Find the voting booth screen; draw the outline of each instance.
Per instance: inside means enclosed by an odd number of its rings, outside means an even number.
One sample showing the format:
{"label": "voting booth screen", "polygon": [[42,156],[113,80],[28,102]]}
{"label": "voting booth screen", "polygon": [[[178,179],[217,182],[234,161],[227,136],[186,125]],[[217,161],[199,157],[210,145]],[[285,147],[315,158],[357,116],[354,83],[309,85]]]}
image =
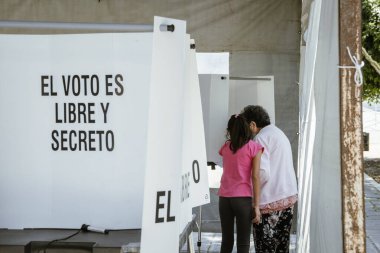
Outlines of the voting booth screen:
{"label": "voting booth screen", "polygon": [[141,227],[141,216],[143,192],[148,115],[148,97],[151,62],[152,34],[135,34],[39,35],[0,35],[0,72],[2,77],[0,81],[0,114],[2,119],[0,123],[0,200],[0,226],[8,228],[43,227],[75,228],[84,223],[116,229]]}
{"label": "voting booth screen", "polygon": [[[156,29],[153,33],[51,35],[0,35],[0,137],[0,227],[13,229],[26,228],[79,228],[83,223],[111,229],[143,228],[143,214],[153,218],[153,226],[164,226],[159,221],[164,212],[166,217],[168,204],[172,204],[169,219],[176,212],[177,218],[174,232],[177,236],[190,219],[192,207],[208,203],[208,184],[202,114],[197,76],[195,62],[190,53],[189,38],[178,24],[177,29],[181,34],[171,33],[180,39],[181,43],[164,51],[163,44],[171,44],[169,35]],[[153,108],[154,101],[173,100],[173,87],[178,87],[179,100],[174,114],[161,107]],[[164,137],[163,132],[173,133],[171,121],[177,123],[177,141],[173,147],[161,140],[157,145],[153,136]],[[170,69],[174,63],[167,60],[180,57],[175,85],[163,74],[165,68]],[[147,162],[152,153],[160,159],[172,148],[168,166],[160,166],[156,163]],[[166,183],[165,177],[151,177],[145,173],[153,171],[159,175],[176,175]],[[185,66],[190,70],[191,82],[184,82]],[[155,18],[157,27],[164,22],[177,22],[169,19]],[[191,130],[182,128],[184,121],[193,124]],[[153,199],[150,206],[143,206],[144,198]],[[167,53],[155,59],[153,50]],[[152,184],[152,191],[143,190],[148,182]],[[193,95],[182,101],[185,90]],[[184,168],[184,160],[189,161],[190,165]],[[160,33],[158,39],[154,39],[155,33]],[[184,131],[192,134],[185,138]],[[162,126],[158,125],[159,120],[163,122]]]}

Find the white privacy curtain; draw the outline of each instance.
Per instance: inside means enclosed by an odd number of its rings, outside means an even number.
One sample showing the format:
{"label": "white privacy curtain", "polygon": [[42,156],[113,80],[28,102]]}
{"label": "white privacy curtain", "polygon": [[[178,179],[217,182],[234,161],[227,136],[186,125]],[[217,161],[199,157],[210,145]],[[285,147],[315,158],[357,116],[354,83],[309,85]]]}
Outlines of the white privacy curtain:
{"label": "white privacy curtain", "polygon": [[297,230],[297,253],[318,252],[342,252],[342,228],[340,154],[339,79],[338,65],[339,61],[338,32],[338,0],[314,0],[310,10],[307,30],[305,36],[306,46],[301,48],[300,95],[300,128],[299,151],[298,155],[299,163],[298,176],[299,192]]}

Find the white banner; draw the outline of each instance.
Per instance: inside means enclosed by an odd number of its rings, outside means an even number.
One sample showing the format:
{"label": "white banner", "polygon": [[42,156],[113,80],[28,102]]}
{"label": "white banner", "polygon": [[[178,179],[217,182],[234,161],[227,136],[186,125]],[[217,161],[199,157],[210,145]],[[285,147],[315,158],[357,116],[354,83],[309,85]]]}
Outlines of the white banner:
{"label": "white banner", "polygon": [[[189,197],[191,203],[191,207],[194,207],[210,203],[210,197],[208,181],[205,135],[204,131],[202,107],[196,58],[195,48],[191,49],[188,47],[187,51],[185,73],[185,82],[186,80],[184,103],[185,103],[184,112],[183,143],[183,149],[182,151],[183,157],[182,191],[181,198],[182,203]],[[193,40],[191,40],[191,44],[195,45]]]}
{"label": "white banner", "polygon": [[[209,203],[209,195],[202,110],[194,48],[190,50],[190,37],[185,35],[186,25],[183,21],[155,17],[154,33],[138,34],[26,35],[0,35],[0,44],[0,169],[0,228],[78,228],[83,224],[112,229],[142,228],[141,252],[177,252],[179,247],[179,236],[192,217],[192,207]],[[174,32],[160,30],[161,24],[171,24],[175,26]]]}
{"label": "white banner", "polygon": [[[186,46],[186,23],[182,21],[155,17],[153,41],[151,84],[148,135],[147,162],[144,193],[144,204],[141,243],[141,253],[162,252],[178,252],[179,248],[180,220],[181,170],[182,162],[182,135],[184,102],[184,73]],[[159,28],[160,24],[174,24],[175,28],[174,32],[161,32]]]}
{"label": "white banner", "polygon": [[152,47],[152,34],[133,34],[47,35],[0,35],[0,226],[6,228],[46,227],[69,228],[78,228],[84,223],[111,229],[141,228],[143,190],[147,136],[150,74]]}
{"label": "white banner", "polygon": [[197,206],[206,204],[210,202],[210,197],[208,181],[206,153],[201,100],[198,75],[194,40],[190,40],[190,36],[186,35],[186,50],[184,100],[183,126],[182,135],[182,161],[181,184],[181,214],[180,231],[183,231],[186,226],[192,219],[192,208]]}

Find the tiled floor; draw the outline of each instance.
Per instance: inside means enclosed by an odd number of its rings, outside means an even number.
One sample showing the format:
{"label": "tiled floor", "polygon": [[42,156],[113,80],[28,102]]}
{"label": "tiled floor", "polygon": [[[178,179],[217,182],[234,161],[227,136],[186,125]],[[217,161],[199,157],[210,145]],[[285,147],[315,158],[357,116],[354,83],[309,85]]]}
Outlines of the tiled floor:
{"label": "tiled floor", "polygon": [[366,235],[367,253],[380,253],[380,185],[369,176],[365,175],[365,195],[366,217]]}
{"label": "tiled floor", "polygon": [[[221,240],[221,234],[219,233],[202,233],[201,236],[201,247],[199,248],[197,247],[198,237],[198,233],[193,233],[193,239],[195,252],[202,253],[218,253],[220,252]],[[290,253],[295,253],[295,249],[296,237],[295,235],[291,235],[291,238]],[[254,253],[255,251],[253,242],[251,237],[251,242],[250,253]],[[186,247],[184,247],[181,252],[185,253],[186,252]],[[236,253],[236,247],[235,246],[232,253]]]}
{"label": "tiled floor", "polygon": [[[367,244],[366,253],[380,253],[380,184],[376,183],[370,176],[365,175],[365,197],[366,219],[366,240]],[[198,233],[193,233],[193,240],[195,252],[202,253],[219,253],[221,241],[221,233],[201,233],[201,247],[199,248],[197,247],[198,237]],[[296,241],[296,236],[291,234],[291,239],[290,252],[295,253]],[[251,242],[251,246],[250,253],[255,253],[253,242]],[[185,246],[182,250],[182,252],[187,252]],[[237,252],[235,247],[233,252]]]}

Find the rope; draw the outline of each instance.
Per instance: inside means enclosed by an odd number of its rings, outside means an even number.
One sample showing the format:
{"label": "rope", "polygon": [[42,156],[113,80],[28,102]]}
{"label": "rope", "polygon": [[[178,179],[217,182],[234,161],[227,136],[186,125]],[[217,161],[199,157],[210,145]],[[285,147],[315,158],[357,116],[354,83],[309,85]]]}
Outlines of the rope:
{"label": "rope", "polygon": [[[363,61],[359,62],[357,58],[351,54],[349,47],[347,47],[347,50],[350,58],[354,66],[338,66],[339,68],[346,69],[355,69],[355,71],[354,80],[357,88],[359,88],[363,83],[363,76],[361,68],[364,67],[364,63]],[[356,90],[356,95],[358,98],[358,94]]]}

